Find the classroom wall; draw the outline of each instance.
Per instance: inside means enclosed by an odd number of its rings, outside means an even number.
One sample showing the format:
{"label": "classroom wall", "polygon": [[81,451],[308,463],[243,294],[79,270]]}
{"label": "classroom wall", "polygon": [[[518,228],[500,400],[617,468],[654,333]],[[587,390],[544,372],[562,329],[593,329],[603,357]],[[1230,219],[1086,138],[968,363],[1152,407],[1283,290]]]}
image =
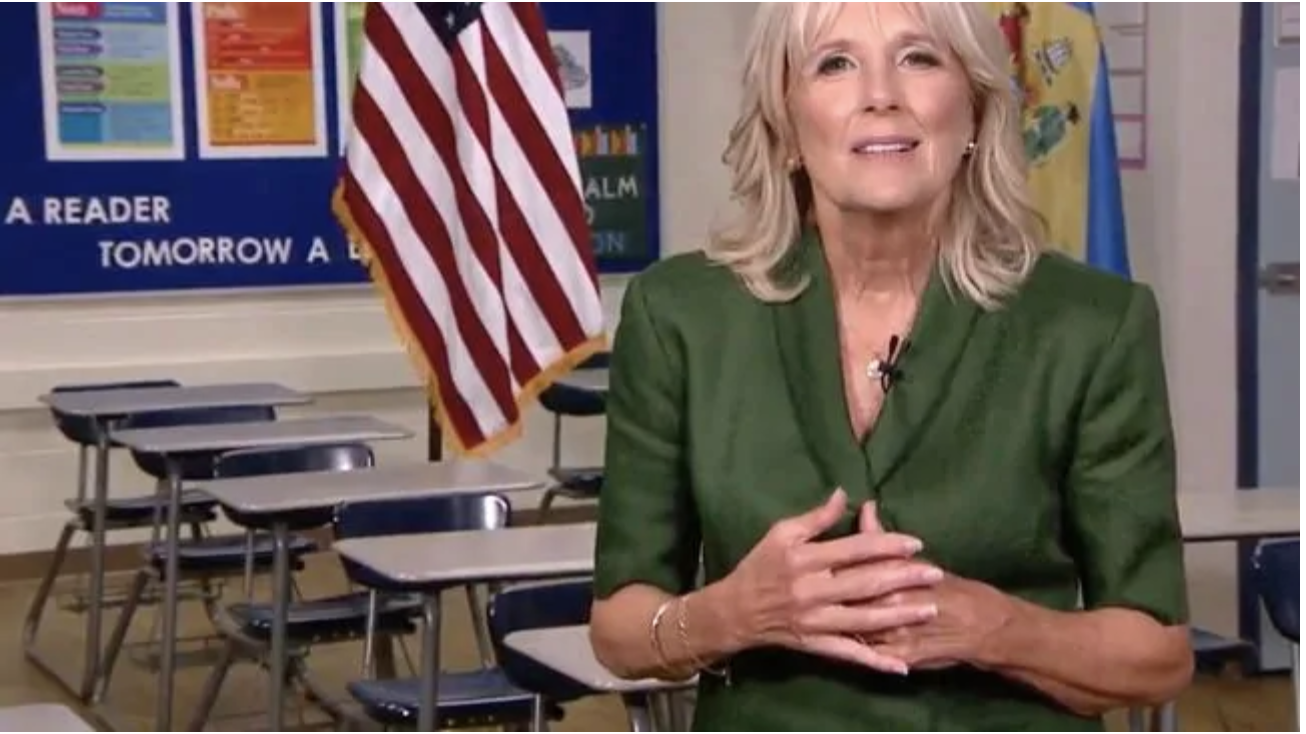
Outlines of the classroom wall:
{"label": "classroom wall", "polygon": [[[1238,69],[1240,37],[1240,3],[1148,3],[1149,20],[1148,47],[1148,169],[1123,174],[1127,216],[1136,276],[1157,288],[1163,313],[1163,329],[1180,463],[1180,491],[1187,493],[1231,492],[1236,487],[1236,320]],[[1221,633],[1237,634],[1236,554],[1232,543],[1190,547],[1187,553],[1190,593],[1196,622]]]}
{"label": "classroom wall", "polygon": [[[365,288],[339,292],[16,303],[0,305],[0,471],[5,501],[0,504],[0,554],[48,549],[65,517],[61,504],[72,488],[76,456],[51,430],[48,416],[34,401],[39,392],[62,382],[172,376],[187,382],[277,380],[318,394],[317,405],[299,412],[367,411],[423,432],[426,414],[410,369],[374,296]],[[1149,168],[1125,176],[1130,237],[1138,277],[1157,286],[1163,307],[1184,492],[1230,492],[1235,477],[1234,300],[1238,3],[1150,4]],[[725,200],[727,178],[719,163],[722,143],[738,99],[737,65],[753,3],[661,3],[663,48],[677,51],[662,54],[665,248],[669,252],[693,249]],[[1208,548],[1189,554],[1197,620],[1222,631],[1235,631],[1232,549]],[[537,412],[528,417],[525,437],[502,454],[503,461],[534,471],[547,466],[550,422]],[[566,460],[599,461],[603,423],[595,421],[567,436]],[[119,461],[112,474],[116,494],[138,494],[150,487],[127,462]],[[425,457],[425,441],[378,446],[382,460]],[[614,324],[624,279],[606,278],[603,299]],[[1196,421],[1197,410],[1214,413]]]}

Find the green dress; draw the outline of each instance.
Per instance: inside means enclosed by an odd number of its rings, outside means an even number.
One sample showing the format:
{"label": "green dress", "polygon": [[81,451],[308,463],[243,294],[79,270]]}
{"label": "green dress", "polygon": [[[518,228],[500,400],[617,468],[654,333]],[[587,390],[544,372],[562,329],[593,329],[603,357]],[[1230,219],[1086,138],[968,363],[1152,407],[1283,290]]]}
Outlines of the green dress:
{"label": "green dress", "polygon": [[[697,253],[668,257],[631,280],[613,346],[603,493],[596,551],[595,595],[603,599],[628,583],[646,583],[677,594],[694,586],[700,566],[708,583],[726,575],[777,519],[808,511],[841,485],[850,495],[850,508],[877,499],[884,525],[922,538],[926,557],[949,571],[1054,609],[1115,606],[1145,611],[1166,623],[1187,622],[1186,589],[1175,495],[1176,469],[1156,301],[1150,289],[1053,254],[1044,255],[1022,290],[998,311],[985,311],[949,290],[937,272],[926,289],[908,350],[873,431],[863,444],[852,434],[844,398],[833,293],[818,241],[808,236],[790,261],[812,278],[803,296],[786,304],[766,304],[752,297],[729,271]],[[1101,731],[1102,720],[1077,716],[1028,686],[965,666],[898,677],[787,650],[755,649],[730,660],[731,681],[701,675],[694,730],[965,731]],[[850,512],[839,532],[853,532],[856,512]]]}

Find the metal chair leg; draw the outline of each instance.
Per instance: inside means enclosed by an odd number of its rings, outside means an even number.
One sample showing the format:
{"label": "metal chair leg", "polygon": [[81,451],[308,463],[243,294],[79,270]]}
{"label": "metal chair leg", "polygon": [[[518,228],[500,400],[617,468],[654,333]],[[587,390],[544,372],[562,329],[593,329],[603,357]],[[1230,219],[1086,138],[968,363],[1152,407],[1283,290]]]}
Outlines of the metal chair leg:
{"label": "metal chair leg", "polygon": [[631,732],[648,732],[656,730],[653,720],[652,703],[652,696],[644,694],[627,694],[622,696],[624,705],[627,713],[629,727]]}
{"label": "metal chair leg", "polygon": [[549,727],[546,703],[543,697],[539,695],[534,695],[532,702],[532,718],[530,727],[530,731],[539,732],[549,731]]}
{"label": "metal chair leg", "polygon": [[1175,732],[1179,731],[1179,725],[1176,702],[1171,701],[1164,704],[1153,711],[1153,717],[1154,731],[1165,732]]}
{"label": "metal chair leg", "polygon": [[676,691],[668,694],[671,719],[668,727],[673,731],[691,731],[694,719],[694,710],[697,700],[696,695],[691,691]]}
{"label": "metal chair leg", "polygon": [[480,604],[478,589],[475,585],[467,585],[466,594],[474,632],[481,660],[483,667],[488,669],[495,666],[495,658],[492,645],[489,636],[488,623],[484,606]]}
{"label": "metal chair leg", "polygon": [[386,634],[381,636],[375,648],[374,669],[376,679],[394,679],[398,677],[395,651],[397,640],[395,635]]}
{"label": "metal chair leg", "polygon": [[1294,715],[1297,726],[1297,731],[1301,731],[1300,706],[1299,667],[1299,643],[1293,643],[1291,646],[1291,673]]}
{"label": "metal chair leg", "polygon": [[[287,672],[290,678],[289,690],[299,690],[302,700],[329,717],[333,731],[352,731],[356,721],[348,703],[337,698],[333,689],[318,683],[310,673],[303,655],[294,655]],[[304,707],[301,707],[301,725],[308,726],[303,715]]]}
{"label": "metal chair leg", "polygon": [[107,696],[112,674],[123,647],[137,608],[151,578],[151,572],[142,568],[135,576],[113,632],[101,656],[101,669],[99,673],[99,688],[94,700],[101,704]]}
{"label": "metal chair leg", "polygon": [[674,693],[663,691],[653,695],[650,704],[654,729],[658,731],[676,731],[675,724]]}
{"label": "metal chair leg", "polygon": [[538,523],[543,524],[557,496],[557,486],[551,486],[544,491],[538,511]]}
{"label": "metal chair leg", "polygon": [[50,562],[33,599],[25,620],[23,634],[23,644],[29,651],[34,644],[44,612],[55,582],[64,563],[69,546],[80,525],[76,518],[66,521],[61,532]]}
{"label": "metal chair leg", "polygon": [[237,656],[236,642],[228,641],[225,646],[222,654],[213,667],[203,689],[199,700],[192,714],[192,718],[187,731],[203,731],[208,722],[229,671],[234,663]]}
{"label": "metal chair leg", "polygon": [[[368,591],[368,606],[365,624],[363,647],[362,678],[367,679],[373,679],[378,662],[376,650],[376,640],[377,636],[376,627],[380,600],[378,591],[374,589]],[[392,669],[384,678],[393,678],[393,647],[389,647],[388,651],[389,655],[389,664]]]}

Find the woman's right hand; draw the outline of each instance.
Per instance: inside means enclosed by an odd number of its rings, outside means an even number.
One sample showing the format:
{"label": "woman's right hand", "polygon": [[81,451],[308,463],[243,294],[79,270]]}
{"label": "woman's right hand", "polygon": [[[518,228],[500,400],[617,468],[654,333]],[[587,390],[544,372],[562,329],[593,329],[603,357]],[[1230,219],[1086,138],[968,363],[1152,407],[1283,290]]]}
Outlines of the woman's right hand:
{"label": "woman's right hand", "polygon": [[936,583],[944,576],[938,568],[912,558],[922,548],[920,541],[907,535],[884,532],[860,532],[834,540],[818,541],[817,537],[837,524],[847,510],[847,495],[838,489],[826,503],[804,514],[778,521],[724,581],[729,593],[722,595],[730,606],[728,617],[743,647],[780,646],[857,663],[882,671],[907,674],[907,664],[879,653],[859,638],[885,630],[930,621],[938,611],[929,606],[867,605],[866,600]]}

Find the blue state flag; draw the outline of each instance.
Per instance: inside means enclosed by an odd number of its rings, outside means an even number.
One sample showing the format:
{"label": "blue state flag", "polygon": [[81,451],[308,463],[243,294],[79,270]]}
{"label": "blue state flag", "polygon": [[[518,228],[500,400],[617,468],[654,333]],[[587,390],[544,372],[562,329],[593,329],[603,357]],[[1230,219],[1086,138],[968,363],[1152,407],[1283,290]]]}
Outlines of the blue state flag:
{"label": "blue state flag", "polygon": [[989,2],[1011,50],[1012,78],[1024,111],[1024,142],[1030,165],[1030,182],[1036,205],[1048,223],[1052,246],[1092,265],[1128,277],[1130,269],[1107,61],[1091,3],[1026,3]]}

